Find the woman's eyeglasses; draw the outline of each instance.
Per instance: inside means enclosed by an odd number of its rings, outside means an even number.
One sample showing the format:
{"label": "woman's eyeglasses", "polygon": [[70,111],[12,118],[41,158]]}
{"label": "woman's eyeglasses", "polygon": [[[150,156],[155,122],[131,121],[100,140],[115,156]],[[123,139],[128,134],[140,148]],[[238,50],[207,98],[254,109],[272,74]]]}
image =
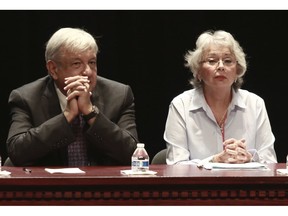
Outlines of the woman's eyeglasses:
{"label": "woman's eyeglasses", "polygon": [[208,59],[201,62],[201,63],[205,63],[209,65],[210,66],[211,66],[215,67],[220,65],[220,61],[222,62],[223,66],[229,67],[233,66],[238,62],[234,60],[229,58],[225,59],[220,59],[208,58]]}

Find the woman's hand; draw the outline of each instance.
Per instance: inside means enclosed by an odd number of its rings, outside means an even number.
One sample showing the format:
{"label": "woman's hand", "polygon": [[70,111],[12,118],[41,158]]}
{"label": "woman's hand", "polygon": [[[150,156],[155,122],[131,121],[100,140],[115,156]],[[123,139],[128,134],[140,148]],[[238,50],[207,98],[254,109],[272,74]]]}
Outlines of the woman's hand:
{"label": "woman's hand", "polygon": [[244,139],[238,140],[232,138],[225,141],[224,140],[223,147],[223,151],[213,157],[213,162],[226,163],[246,163],[251,161],[252,155],[248,152],[246,148],[246,144]]}

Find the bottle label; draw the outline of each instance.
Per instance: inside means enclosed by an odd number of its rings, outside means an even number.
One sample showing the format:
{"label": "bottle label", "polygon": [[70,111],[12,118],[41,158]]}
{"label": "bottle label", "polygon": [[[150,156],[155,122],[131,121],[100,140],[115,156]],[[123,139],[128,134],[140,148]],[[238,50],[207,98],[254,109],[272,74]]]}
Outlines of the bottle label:
{"label": "bottle label", "polygon": [[149,161],[147,160],[136,160],[132,161],[132,170],[137,171],[144,171],[149,169]]}

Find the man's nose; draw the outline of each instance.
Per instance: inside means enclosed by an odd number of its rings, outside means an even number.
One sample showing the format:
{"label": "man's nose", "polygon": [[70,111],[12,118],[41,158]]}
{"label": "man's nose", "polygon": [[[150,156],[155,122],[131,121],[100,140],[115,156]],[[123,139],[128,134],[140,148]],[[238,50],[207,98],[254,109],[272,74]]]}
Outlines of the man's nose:
{"label": "man's nose", "polygon": [[83,71],[83,75],[88,76],[92,73],[92,69],[90,68],[89,64],[85,64],[85,67]]}

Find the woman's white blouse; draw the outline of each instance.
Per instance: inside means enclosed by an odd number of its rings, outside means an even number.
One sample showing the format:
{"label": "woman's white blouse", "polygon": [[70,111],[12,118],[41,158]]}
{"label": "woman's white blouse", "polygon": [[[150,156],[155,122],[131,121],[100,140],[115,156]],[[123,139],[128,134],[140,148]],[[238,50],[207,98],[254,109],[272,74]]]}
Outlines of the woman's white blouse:
{"label": "woman's white blouse", "polygon": [[[222,136],[221,131],[210,108],[205,100],[202,89],[192,89],[182,93],[174,98],[169,106],[169,110],[165,128],[164,137],[168,149],[166,161],[168,165],[179,163],[187,163],[199,160],[210,160],[216,154],[222,151],[223,147]],[[225,140],[229,138],[242,139],[243,137],[246,141],[247,149],[253,156],[253,161],[257,161],[263,163],[277,163],[277,159],[274,147],[275,138],[273,134],[264,101],[261,97],[246,90],[240,89],[237,92],[233,91],[233,95],[232,100],[228,108],[227,118],[225,124]]]}

